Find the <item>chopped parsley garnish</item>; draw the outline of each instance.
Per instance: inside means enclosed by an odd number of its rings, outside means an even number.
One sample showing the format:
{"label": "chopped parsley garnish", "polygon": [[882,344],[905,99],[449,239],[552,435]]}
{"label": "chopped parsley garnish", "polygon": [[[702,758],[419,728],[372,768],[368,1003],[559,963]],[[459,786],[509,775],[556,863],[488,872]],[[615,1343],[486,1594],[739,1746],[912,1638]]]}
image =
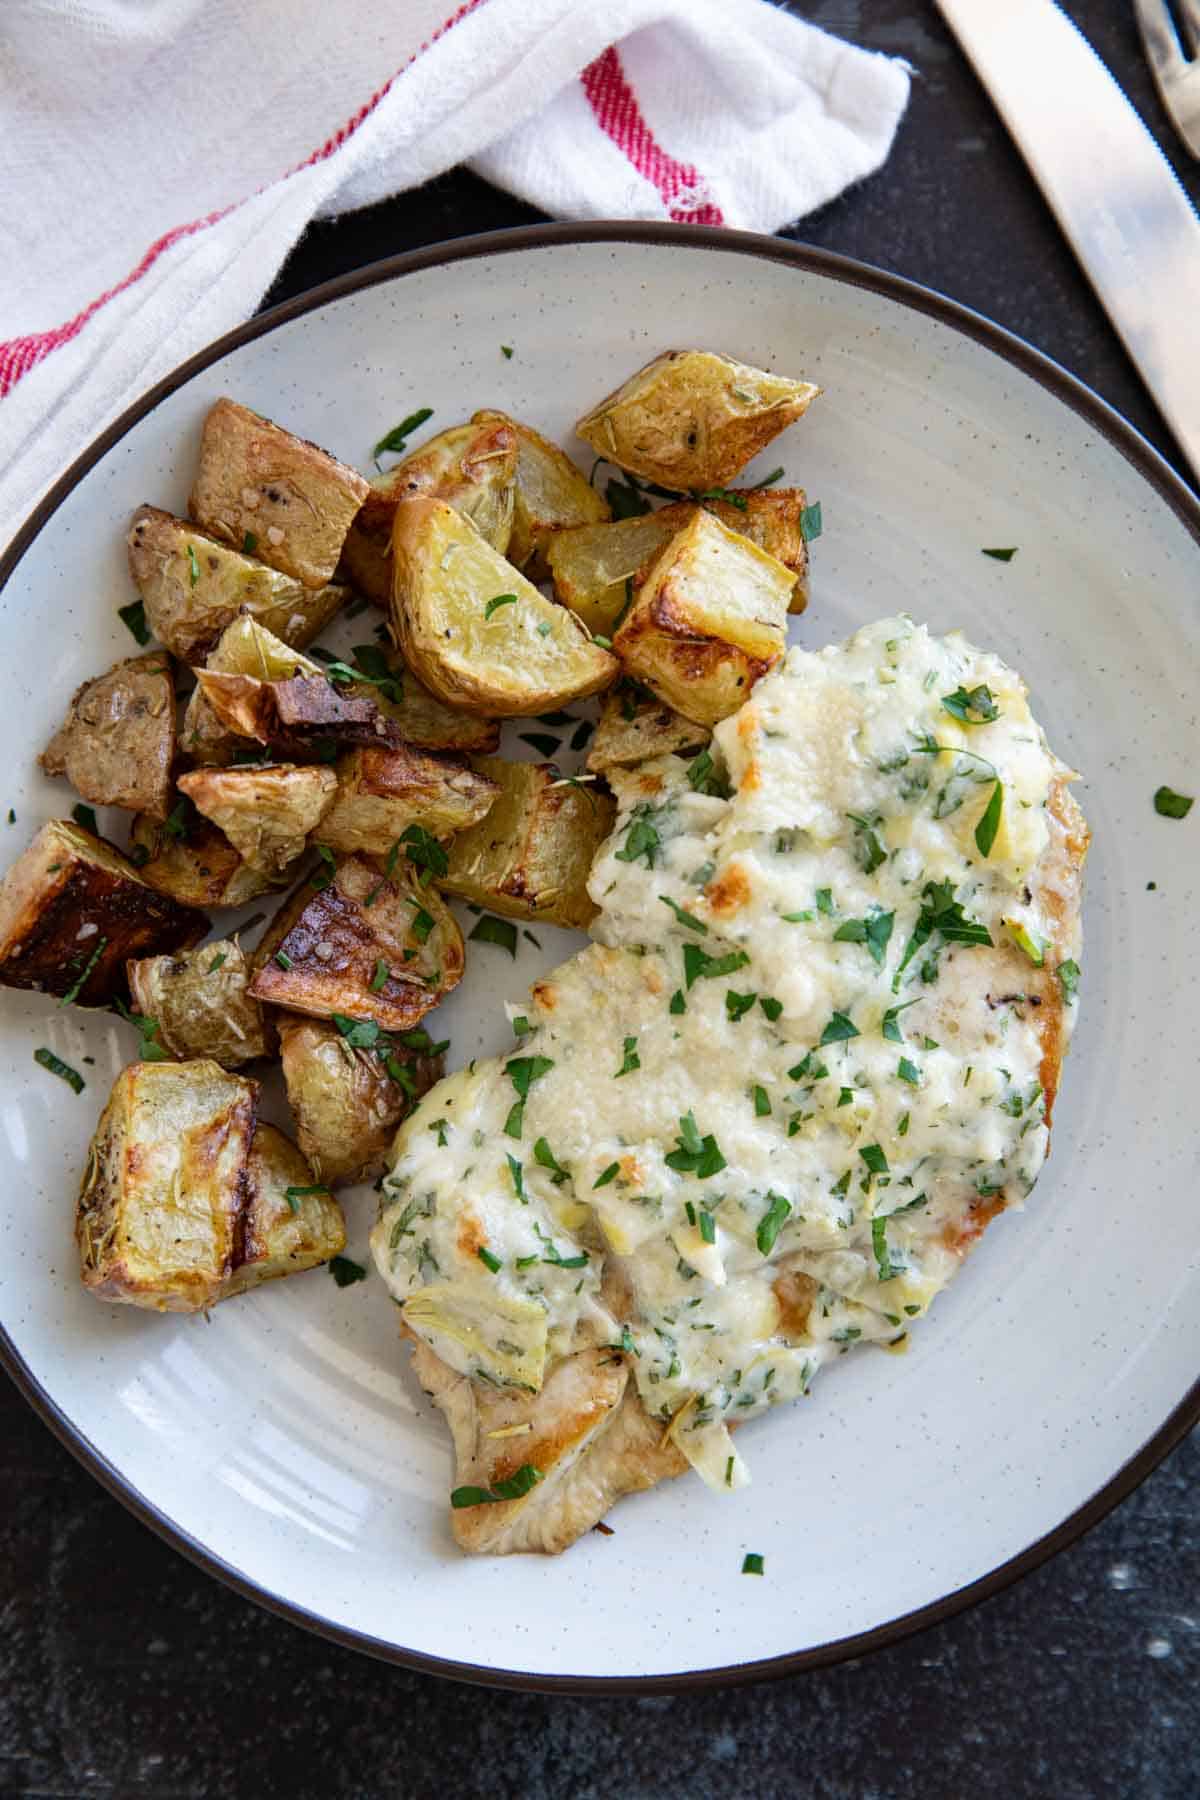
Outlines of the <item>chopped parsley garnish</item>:
{"label": "chopped parsley garnish", "polygon": [[370,991],[378,993],[383,989],[390,977],[390,971],[385,960],[379,957],[376,961],[374,972],[369,985]]}
{"label": "chopped parsley garnish", "polygon": [[337,864],[333,851],[328,845],[317,843],[313,846],[321,859],[321,864],[309,877],[309,886],[318,891],[323,891],[330,886],[337,872]]}
{"label": "chopped parsley garnish", "polygon": [[251,556],[257,548],[258,539],[256,534],[247,530],[244,534],[242,548],[244,553]]}
{"label": "chopped parsley garnish", "polygon": [[614,1180],[620,1171],[620,1163],[614,1161],[604,1169],[593,1184],[593,1190],[606,1186]]}
{"label": "chopped parsley garnish", "polygon": [[749,491],[754,492],[760,491],[775,484],[784,477],[784,468],[780,465],[759,481],[753,484]]}
{"label": "chopped parsley garnish", "polygon": [[860,867],[865,874],[871,874],[886,861],[887,854],[874,829],[879,820],[872,821],[855,814],[846,814],[855,826],[855,855]]}
{"label": "chopped parsley garnish", "polygon": [[165,821],[163,828],[166,836],[172,839],[186,839],[190,827],[195,821],[197,815],[192,802],[184,796],[175,806]]}
{"label": "chopped parsley garnish", "polygon": [[77,978],[58,1003],[61,1008],[75,1000],[86,983],[107,945],[108,939],[102,936],[98,940],[97,945]]}
{"label": "chopped parsley garnish", "polygon": [[367,1279],[367,1271],[361,1264],[342,1255],[338,1255],[331,1259],[327,1266],[337,1286],[342,1288]]}
{"label": "chopped parsley garnish", "polygon": [[1193,798],[1176,792],[1164,784],[1155,791],[1153,802],[1155,811],[1161,816],[1173,819],[1181,819],[1187,816],[1194,802]]}
{"label": "chopped parsley garnish", "polygon": [[761,1009],[768,1020],[773,1023],[778,1021],[783,1011],[783,1003],[776,998],[769,996],[760,997],[759,1002]]}
{"label": "chopped parsley garnish", "polygon": [[899,1061],[897,1071],[898,1077],[910,1085],[918,1088],[921,1084],[921,1075],[919,1069],[908,1059],[902,1057]]}
{"label": "chopped parsley garnish", "polygon": [[189,543],[186,547],[186,553],[188,561],[190,574],[190,585],[194,588],[200,580],[200,569],[194,546]]}
{"label": "chopped parsley garnish", "polygon": [[694,1174],[698,1179],[708,1179],[728,1166],[712,1134],[701,1136],[692,1111],[680,1117],[680,1131],[676,1141],[676,1149],[665,1156],[665,1164],[678,1172]]}
{"label": "chopped parsley garnish", "polygon": [[506,1135],[517,1139],[522,1135],[524,1108],[531,1085],[555,1065],[552,1059],[540,1056],[511,1059],[504,1065],[518,1097],[507,1117],[504,1129]]}
{"label": "chopped parsley garnish", "polygon": [[513,346],[502,344],[500,347],[502,355],[508,360],[512,359],[514,353]]}
{"label": "chopped parsley garnish", "polygon": [[707,934],[708,928],[707,924],[699,919],[666,895],[658,895],[660,901],[669,907],[680,923],[686,928],[701,934]]}
{"label": "chopped parsley garnish", "polygon": [[839,1091],[839,1097],[837,1103],[838,1108],[852,1104],[855,1097],[855,1092],[853,1088],[842,1086]]}
{"label": "chopped parsley garnish", "polygon": [[224,964],[227,959],[227,952],[219,952],[213,959],[209,965],[206,973],[211,974],[218,971]]}
{"label": "chopped parsley garnish", "polygon": [[625,1036],[623,1047],[623,1060],[622,1065],[615,1073],[613,1079],[620,1078],[641,1067],[637,1046],[638,1040],[636,1036]]}
{"label": "chopped parsley garnish", "polygon": [[446,852],[438,840],[419,825],[414,824],[405,829],[398,841],[405,846],[408,859],[421,871],[420,878],[421,885],[426,885],[431,878],[444,876],[448,870],[448,860]]}
{"label": "chopped parsley garnish", "polygon": [[350,1048],[359,1048],[372,1049],[379,1047],[381,1037],[385,1037],[377,1023],[372,1020],[358,1020],[334,1011],[330,1016],[333,1023]]}
{"label": "chopped parsley garnish", "polygon": [[759,1553],[748,1553],[744,1556],[741,1573],[760,1576],[764,1575],[764,1556]]}
{"label": "chopped parsley garnish", "polygon": [[94,835],[99,835],[96,813],[92,807],[77,802],[72,809],[72,817],[77,824]]}
{"label": "chopped parsley garnish", "polygon": [[834,908],[831,888],[817,888],[814,898],[817,911],[825,916],[832,916]]}
{"label": "chopped parsley garnish", "polygon": [[615,521],[644,515],[650,511],[649,503],[631,481],[627,482],[614,478],[606,483],[605,493]]}
{"label": "chopped parsley garnish", "polygon": [[897,1124],[897,1136],[902,1137],[907,1135],[909,1129],[910,1119],[910,1112],[905,1112],[900,1118]]}
{"label": "chopped parsley garnish", "polygon": [[712,500],[724,502],[743,512],[748,511],[748,500],[744,495],[725,487],[718,486],[705,490],[694,492],[693,497],[701,503]]}
{"label": "chopped parsley garnish", "polygon": [[118,609],[118,616],[126,626],[141,647],[151,642],[151,634],[146,621],[144,603],[140,599]]}
{"label": "chopped parsley garnish", "polygon": [[517,603],[517,596],[512,593],[503,593],[493,597],[487,602],[484,609],[484,617],[485,621],[491,618],[497,610],[507,605]]}
{"label": "chopped parsley garnish", "polygon": [[713,1214],[702,1208],[698,1212],[698,1226],[702,1242],[711,1245],[716,1243],[716,1222]]}
{"label": "chopped parsley garnish", "polygon": [[454,1489],[450,1497],[452,1508],[459,1509],[520,1499],[526,1496],[542,1478],[541,1472],[532,1464],[524,1464],[509,1478],[496,1482],[492,1488],[465,1486]]}
{"label": "chopped parsley garnish", "polygon": [[822,509],[821,502],[817,501],[803,506],[800,516],[800,529],[806,543],[810,543],[820,536],[823,530]]}
{"label": "chopped parsley garnish", "polygon": [[1032,930],[1021,921],[1010,917],[1003,921],[1013,941],[1035,967],[1043,967],[1048,941]]}
{"label": "chopped parsley garnish", "polygon": [[923,904],[893,981],[893,992],[898,988],[900,978],[911,960],[937,931],[945,941],[972,946],[991,946],[992,940],[987,926],[966,916],[960,903],[954,899],[952,884],[948,881],[926,884],[923,894]]}
{"label": "chopped parsley garnish", "polygon": [[1056,972],[1064,998],[1068,1002],[1074,999],[1078,991],[1081,975],[1080,965],[1073,959],[1066,959],[1058,965]]}
{"label": "chopped parsley garnish", "polygon": [[512,1019],[511,1023],[514,1034],[519,1038],[529,1034],[533,1030],[526,1015],[518,1015]]}
{"label": "chopped parsley garnish", "polygon": [[749,963],[750,957],[746,952],[736,951],[717,957],[709,954],[699,946],[688,942],[682,946],[685,981],[685,987],[689,989],[698,978],[716,978],[730,974]]}
{"label": "chopped parsley garnish", "polygon": [[792,1210],[790,1202],[782,1195],[769,1191],[767,1197],[769,1204],[768,1209],[759,1223],[756,1234],[756,1244],[762,1256],[769,1256],[775,1245],[782,1227]]}
{"label": "chopped parsley garnish", "polygon": [[900,1014],[913,1005],[917,1004],[921,996],[886,1011],[881,1024],[881,1035],[889,1041],[900,1043],[905,1041],[902,1030],[898,1022]]}
{"label": "chopped parsley garnish", "polygon": [[719,774],[709,749],[704,749],[692,760],[687,771],[688,782],[693,791],[724,799],[729,798],[731,792],[728,782]]}
{"label": "chopped parsley garnish", "polygon": [[517,952],[517,927],[511,920],[494,917],[490,915],[482,915],[469,934],[469,941],[477,941],[494,945],[506,950],[515,959]]}
{"label": "chopped parsley garnish", "polygon": [[385,453],[400,454],[405,450],[407,437],[433,416],[433,409],[426,407],[419,409],[406,417],[401,423],[386,434],[376,443],[372,452],[373,460]]}
{"label": "chopped parsley garnish", "polygon": [[281,949],[274,952],[274,960],[280,968],[285,971],[289,971],[293,965],[291,957]]}
{"label": "chopped parsley garnish", "polygon": [[490,1272],[497,1273],[503,1266],[501,1259],[497,1257],[485,1246],[477,1246],[476,1253],[478,1258]]}
{"label": "chopped parsley garnish", "polygon": [[644,857],[648,868],[654,867],[655,855],[662,845],[659,835],[647,816],[650,808],[638,807],[635,811],[622,848],[614,853],[617,860],[633,863],[640,857]]}
{"label": "chopped parsley garnish", "polygon": [[846,921],[836,929],[833,935],[835,941],[855,942],[864,944],[876,965],[882,967],[894,925],[894,913],[877,910],[866,919]]}
{"label": "chopped parsley garnish", "polygon": [[86,1085],[84,1078],[74,1069],[48,1048],[38,1048],[33,1054],[35,1062],[67,1083],[77,1095],[83,1091]]}
{"label": "chopped parsley garnish", "polygon": [[1017,547],[1005,547],[1001,548],[985,547],[980,551],[984,555],[995,560],[1006,563],[1010,562],[1017,552]]}
{"label": "chopped parsley garnish", "polygon": [[294,1213],[298,1211],[298,1201],[303,1197],[315,1195],[327,1195],[331,1192],[325,1184],[314,1184],[306,1186],[290,1186],[286,1188],[284,1198],[290,1210]]}
{"label": "chopped parsley garnish", "polygon": [[968,691],[960,685],[953,693],[941,696],[941,706],[961,723],[973,726],[992,722],[1000,716],[1000,711],[988,685],[981,684]]}
{"label": "chopped parsley garnish", "polygon": [[132,1012],[118,996],[114,1002],[114,1008],[123,1019],[135,1027],[141,1039],[138,1048],[138,1058],[143,1061],[156,1062],[169,1060],[168,1051],[157,1041],[160,1025],[156,1018]]}
{"label": "chopped parsley garnish", "polygon": [[998,779],[994,785],[987,806],[975,829],[974,837],[979,853],[985,858],[989,855],[994,844],[1001,818],[1003,799],[1003,785]]}
{"label": "chopped parsley garnish", "polygon": [[550,1172],[554,1185],[560,1186],[569,1179],[569,1171],[558,1162],[546,1138],[541,1136],[534,1145],[534,1157],[536,1162]]}
{"label": "chopped parsley garnish", "polygon": [[446,1147],[448,1142],[447,1133],[448,1122],[444,1117],[430,1123],[428,1129],[437,1133],[437,1142],[439,1147]]}
{"label": "chopped parsley garnish", "polygon": [[888,1160],[881,1146],[877,1144],[872,1144],[861,1148],[858,1153],[862,1161],[873,1175],[883,1175],[889,1172]]}
{"label": "chopped parsley garnish", "polygon": [[738,1022],[752,1009],[758,998],[756,993],[739,993],[729,988],[725,995],[725,1008],[728,1019],[732,1022]]}
{"label": "chopped parsley garnish", "polygon": [[836,1042],[848,1041],[859,1036],[860,1032],[847,1015],[839,1011],[835,1011],[824,1028],[819,1041],[821,1047]]}
{"label": "chopped parsley garnish", "polygon": [[760,1117],[769,1115],[772,1110],[770,1099],[764,1087],[756,1084],[752,1089],[755,1116]]}
{"label": "chopped parsley garnish", "polygon": [[686,1002],[682,990],[677,989],[673,992],[669,1004],[669,1013],[676,1016],[683,1014],[686,1010]]}
{"label": "chopped parsley garnish", "polygon": [[905,1264],[892,1264],[886,1233],[886,1217],[878,1217],[872,1218],[872,1247],[876,1263],[878,1280],[882,1283],[890,1280],[905,1272]]}
{"label": "chopped parsley garnish", "polygon": [[506,1152],[506,1160],[515,1193],[520,1202],[527,1204],[527,1195],[524,1187],[523,1172],[523,1165],[511,1154]]}
{"label": "chopped parsley garnish", "polygon": [[814,1082],[828,1077],[829,1071],[823,1061],[817,1056],[815,1051],[809,1051],[801,1062],[787,1071],[789,1080],[802,1081],[806,1080]]}
{"label": "chopped parsley garnish", "polygon": [[428,939],[435,925],[434,917],[415,901],[410,899],[409,904],[416,908],[411,927],[412,933],[419,943],[424,944]]}

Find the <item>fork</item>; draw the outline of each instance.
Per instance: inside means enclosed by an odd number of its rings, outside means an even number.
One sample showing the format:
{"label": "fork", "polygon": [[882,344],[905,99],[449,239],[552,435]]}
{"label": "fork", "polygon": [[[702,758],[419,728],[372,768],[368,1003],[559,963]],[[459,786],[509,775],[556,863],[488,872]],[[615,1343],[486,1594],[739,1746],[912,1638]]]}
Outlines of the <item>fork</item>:
{"label": "fork", "polygon": [[1135,0],[1135,8],[1146,54],[1163,106],[1177,133],[1193,157],[1200,159],[1200,0],[1174,0],[1175,19],[1166,0]]}

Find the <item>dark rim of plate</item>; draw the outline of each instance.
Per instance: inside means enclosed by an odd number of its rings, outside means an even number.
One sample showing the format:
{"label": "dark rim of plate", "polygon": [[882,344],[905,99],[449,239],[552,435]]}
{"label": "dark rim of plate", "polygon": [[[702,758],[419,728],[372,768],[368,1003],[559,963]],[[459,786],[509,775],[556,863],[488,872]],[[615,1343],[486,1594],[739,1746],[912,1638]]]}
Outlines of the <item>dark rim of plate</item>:
{"label": "dark rim of plate", "polygon": [[[51,488],[0,558],[0,590],[7,583],[24,554],[81,478],[162,400],[231,351],[288,321],[355,292],[439,265],[533,249],[603,242],[685,247],[761,258],[869,291],[940,320],[1024,372],[1085,420],[1116,447],[1174,512],[1200,545],[1200,502],[1152,446],[1107,403],[1051,359],[981,315],[926,287],[839,254],[757,234],[674,224],[602,221],[588,224],[534,225],[464,238],[386,258],[306,291],[220,337],[147,392],[106,430]],[[1200,1419],[1200,1379],[1144,1444],[1091,1498],[1046,1535],[983,1577],[928,1605],[854,1635],[800,1651],[745,1663],[663,1675],[597,1676],[555,1675],[503,1670],[431,1656],[346,1628],[275,1595],[210,1552],[142,1496],[94,1446],[35,1379],[1,1325],[0,1360],[35,1411],[82,1464],[139,1519],[205,1571],[281,1617],[334,1642],[413,1669],[478,1684],[528,1691],[606,1694],[627,1691],[666,1693],[763,1681],[831,1665],[893,1644],[1004,1590],[1079,1538],[1133,1491]]]}

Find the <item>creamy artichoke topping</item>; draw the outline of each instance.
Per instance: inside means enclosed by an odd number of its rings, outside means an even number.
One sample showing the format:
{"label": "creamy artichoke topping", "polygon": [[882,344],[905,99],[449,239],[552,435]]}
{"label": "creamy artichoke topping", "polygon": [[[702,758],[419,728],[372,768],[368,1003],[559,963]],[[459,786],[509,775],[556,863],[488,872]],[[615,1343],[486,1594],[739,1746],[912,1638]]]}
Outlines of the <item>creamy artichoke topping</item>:
{"label": "creamy artichoke topping", "polygon": [[746,1478],[727,1426],[806,1392],[819,1367],[857,1343],[896,1346],[960,1265],[965,1246],[992,1210],[1020,1202],[1033,1186],[1047,1149],[1035,1016],[1011,989],[1013,944],[1040,964],[1055,935],[1030,877],[1049,844],[1048,795],[1063,772],[1030,714],[1021,680],[994,656],[894,617],[816,654],[794,649],[692,763],[668,756],[612,776],[620,814],[591,871],[595,940],[510,1010],[518,1031],[512,1053],[475,1064],[434,1087],[400,1129],[372,1247],[410,1328],[457,1370],[486,1381],[538,1390],[549,1362],[588,1344],[611,1344],[628,1358],[642,1400],[711,1484],[735,1488]]}

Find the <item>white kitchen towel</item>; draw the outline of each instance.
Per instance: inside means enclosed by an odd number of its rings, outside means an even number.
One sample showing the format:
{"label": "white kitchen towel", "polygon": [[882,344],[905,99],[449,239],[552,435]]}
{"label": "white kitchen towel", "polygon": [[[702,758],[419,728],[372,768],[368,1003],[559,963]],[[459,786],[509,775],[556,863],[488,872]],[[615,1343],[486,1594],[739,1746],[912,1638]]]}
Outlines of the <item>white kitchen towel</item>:
{"label": "white kitchen towel", "polygon": [[664,219],[774,231],[830,199],[884,162],[908,96],[905,65],[848,45],[760,0],[461,0],[297,0],[2,0],[0,21],[0,548],[64,467],[139,394],[204,345],[251,314],[307,223],[412,188],[462,161],[556,217]]}

